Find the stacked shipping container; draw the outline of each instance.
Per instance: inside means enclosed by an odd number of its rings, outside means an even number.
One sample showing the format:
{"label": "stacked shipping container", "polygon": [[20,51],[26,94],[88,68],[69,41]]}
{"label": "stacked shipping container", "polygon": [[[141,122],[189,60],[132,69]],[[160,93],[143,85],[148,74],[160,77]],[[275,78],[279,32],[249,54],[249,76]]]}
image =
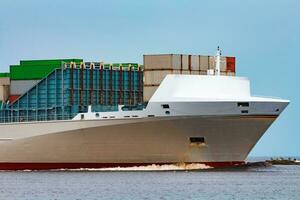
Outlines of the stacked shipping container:
{"label": "stacked shipping container", "polygon": [[[116,110],[119,105],[127,105],[127,109],[139,109],[143,107],[143,103],[149,101],[151,97],[167,74],[183,74],[206,75],[210,72],[214,72],[216,67],[214,56],[169,54],[162,54],[160,55],[144,55],[144,68],[135,63],[116,63],[112,64],[96,63],[83,63],[82,59],[39,60],[24,60],[20,61],[20,65],[14,65],[10,66],[10,74],[0,74],[0,101],[6,102],[3,109],[0,112],[0,121],[5,122],[10,122],[69,119],[73,117],[79,112],[86,112],[89,105],[92,105],[93,111],[109,111]],[[235,75],[235,57],[221,57],[221,75]]]}
{"label": "stacked shipping container", "polygon": [[63,63],[67,63],[74,62],[78,64],[84,60],[81,59],[57,59],[53,60],[22,60],[20,61],[20,65],[10,65],[11,83],[9,101],[13,102],[17,99],[23,94],[35,85],[42,79],[55,69],[61,67]]}
{"label": "stacked shipping container", "polygon": [[14,102],[0,112],[1,117],[0,122],[7,122],[35,121],[50,120],[72,119],[78,112],[86,112],[90,104],[94,111],[108,111],[117,110],[118,105],[125,105],[138,107],[142,107],[143,95],[143,75],[142,70],[137,64],[111,65],[105,65],[101,63],[82,63],[79,65],[73,62],[71,64],[67,64],[60,68],[56,68],[47,76],[22,95]]}
{"label": "stacked shipping container", "polygon": [[[190,74],[207,75],[209,69],[210,70],[214,71],[216,67],[215,61],[215,57],[211,56],[193,55],[169,54],[159,54],[157,55],[144,55],[144,100],[145,102],[149,101],[151,97],[154,93],[164,78],[168,74]],[[221,75],[228,75],[235,76],[235,57],[221,57],[221,64],[220,68],[221,72]]]}
{"label": "stacked shipping container", "polygon": [[0,100],[1,102],[0,107],[2,104],[2,102],[6,102],[9,96],[10,79],[10,74],[8,73],[0,73]]}

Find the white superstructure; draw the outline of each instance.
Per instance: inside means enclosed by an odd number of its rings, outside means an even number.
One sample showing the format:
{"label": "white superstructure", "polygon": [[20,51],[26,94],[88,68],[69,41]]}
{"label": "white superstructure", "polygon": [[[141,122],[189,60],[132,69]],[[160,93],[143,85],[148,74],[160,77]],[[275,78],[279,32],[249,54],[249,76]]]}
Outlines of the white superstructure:
{"label": "white superstructure", "polygon": [[[184,116],[201,116],[247,115],[279,115],[283,110],[289,101],[280,99],[259,97],[251,96],[250,91],[250,84],[248,79],[243,77],[221,76],[191,75],[167,75],[166,77],[148,103],[147,107],[143,110],[129,111],[123,111],[121,105],[118,112],[103,112],[98,113],[92,112],[84,113],[80,113],[72,120],[96,120],[136,118],[147,118],[149,115],[159,117]],[[238,106],[237,102],[245,102],[249,103],[249,106]],[[161,106],[164,104],[168,104],[171,109],[165,109]]]}

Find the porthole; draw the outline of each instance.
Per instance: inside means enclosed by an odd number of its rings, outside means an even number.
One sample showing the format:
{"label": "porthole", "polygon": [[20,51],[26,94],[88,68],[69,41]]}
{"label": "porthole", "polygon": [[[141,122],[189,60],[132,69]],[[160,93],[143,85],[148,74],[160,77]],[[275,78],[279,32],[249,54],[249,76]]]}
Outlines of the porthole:
{"label": "porthole", "polygon": [[199,144],[205,143],[205,138],[203,137],[190,137],[190,143],[194,143]]}

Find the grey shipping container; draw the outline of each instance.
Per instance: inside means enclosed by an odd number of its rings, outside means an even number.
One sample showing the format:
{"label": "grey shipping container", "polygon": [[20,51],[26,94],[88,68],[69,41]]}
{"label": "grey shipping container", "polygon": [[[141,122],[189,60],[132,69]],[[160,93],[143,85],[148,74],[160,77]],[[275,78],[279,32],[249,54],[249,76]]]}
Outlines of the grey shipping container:
{"label": "grey shipping container", "polygon": [[200,71],[199,58],[201,57],[197,55],[192,55],[191,58],[191,70],[198,71]]}
{"label": "grey shipping container", "polygon": [[15,95],[21,95],[25,93],[31,88],[39,82],[41,80],[13,80],[11,81],[10,90],[10,94]]}

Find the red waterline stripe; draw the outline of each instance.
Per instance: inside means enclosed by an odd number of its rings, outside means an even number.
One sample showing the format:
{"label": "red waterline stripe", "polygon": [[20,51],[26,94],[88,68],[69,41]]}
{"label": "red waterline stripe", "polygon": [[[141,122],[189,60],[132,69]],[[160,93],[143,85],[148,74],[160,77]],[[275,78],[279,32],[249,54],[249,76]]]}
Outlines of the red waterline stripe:
{"label": "red waterline stripe", "polygon": [[274,119],[278,117],[278,115],[243,115],[245,116],[240,116],[238,117],[245,118],[265,118],[263,119],[268,118]]}
{"label": "red waterline stripe", "polygon": [[[125,167],[131,167],[148,166],[154,164],[158,165],[173,164],[177,164],[175,163],[0,163],[0,170],[41,170],[62,169],[70,169],[91,168],[96,168],[94,169],[101,168]],[[211,167],[216,168],[223,168],[228,167],[241,166],[245,164],[245,162],[241,161],[234,161],[230,162],[197,162],[197,164],[204,164]],[[190,163],[185,163],[188,164],[192,164]]]}

